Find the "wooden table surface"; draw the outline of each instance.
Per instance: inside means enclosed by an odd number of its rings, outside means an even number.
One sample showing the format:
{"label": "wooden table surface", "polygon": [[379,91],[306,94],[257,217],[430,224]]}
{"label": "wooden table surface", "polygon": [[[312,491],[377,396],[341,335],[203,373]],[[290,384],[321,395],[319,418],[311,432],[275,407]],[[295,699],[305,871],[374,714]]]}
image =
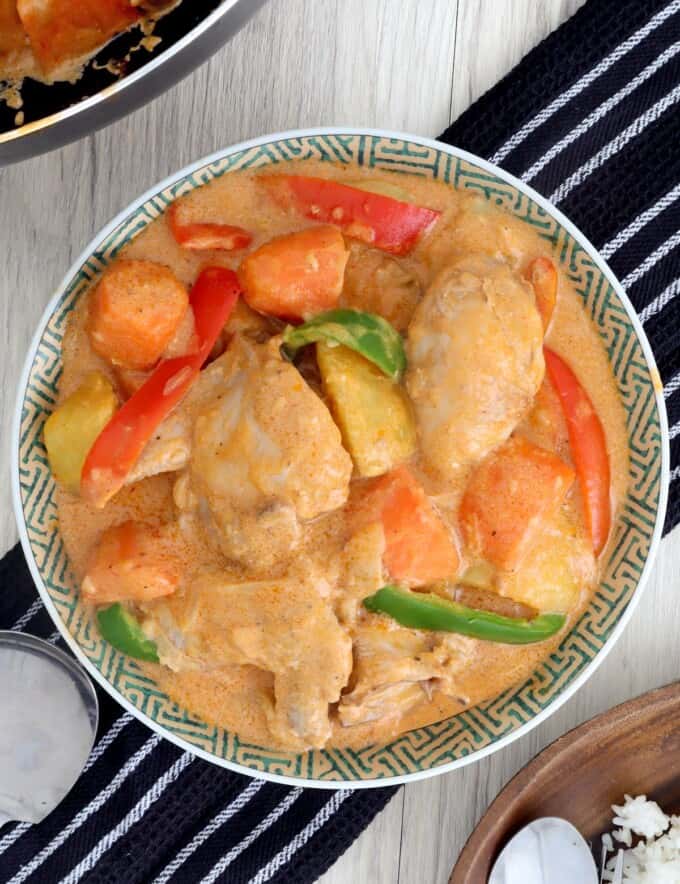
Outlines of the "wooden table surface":
{"label": "wooden table surface", "polygon": [[[368,125],[434,136],[581,4],[577,0],[272,0],[233,41],[191,77],[129,118],[60,151],[0,170],[0,426],[3,442],[0,453],[0,552],[10,547],[17,537],[10,505],[8,443],[16,384],[33,329],[53,289],[93,234],[137,195],[177,168],[218,148],[249,137],[290,128],[328,124]],[[462,770],[405,787],[322,880],[324,884],[355,882],[377,884],[443,884],[475,823],[505,782],[543,746],[586,718],[647,689],[675,680],[680,672],[680,644],[677,640],[680,530],[663,541],[657,565],[642,602],[619,643],[586,686],[555,715],[518,742]]]}

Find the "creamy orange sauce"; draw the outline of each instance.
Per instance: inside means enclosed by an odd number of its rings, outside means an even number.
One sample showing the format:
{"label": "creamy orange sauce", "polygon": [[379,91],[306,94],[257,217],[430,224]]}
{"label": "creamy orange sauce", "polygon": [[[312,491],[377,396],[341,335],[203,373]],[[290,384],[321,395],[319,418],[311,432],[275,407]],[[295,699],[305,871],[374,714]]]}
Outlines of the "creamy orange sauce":
{"label": "creamy orange sauce", "polygon": [[[352,244],[351,273],[345,284],[345,304],[385,313],[398,327],[407,328],[411,313],[438,271],[456,259],[476,252],[504,259],[518,273],[533,257],[550,254],[549,244],[527,225],[469,192],[456,192],[444,184],[355,167],[305,161],[302,173],[357,183],[365,180],[397,182],[413,202],[440,210],[443,214],[433,231],[406,257],[391,260],[384,277],[398,294],[381,304],[382,291],[361,280],[362,267],[376,260],[373,252]],[[330,709],[330,745],[356,747],[389,740],[407,730],[440,720],[498,694],[528,676],[562,641],[563,632],[551,640],[534,645],[512,646],[455,636],[451,641],[452,683],[445,692],[435,689],[399,714],[386,713],[374,720],[343,727],[333,704]],[[145,663],[144,668],[171,697],[197,715],[238,733],[244,741],[290,748],[272,733],[267,710],[275,700],[273,676],[262,668],[237,662],[227,654],[222,665],[181,670]],[[628,460],[624,415],[603,346],[570,282],[560,273],[557,305],[546,342],[570,363],[590,396],[604,425],[611,467],[614,513],[627,488]],[[362,545],[354,537],[344,507],[304,524],[304,536],[291,564],[270,574],[278,581],[294,580],[296,585],[323,580],[336,612],[353,639],[356,625],[343,613],[353,594],[359,599],[378,588],[361,589]],[[62,490],[58,491],[60,529],[76,575],[82,580],[88,557],[103,529],[129,519],[167,523],[178,516],[172,490],[176,474],[163,474],[125,488],[101,511]],[[253,249],[271,238],[310,226],[307,220],[277,208],[257,183],[257,172],[245,171],[226,175],[191,193],[186,204],[197,217],[240,226],[254,232]],[[166,265],[189,286],[204,265],[218,264],[236,269],[241,258],[216,252],[191,252],[176,245],[164,215],[148,227],[125,248],[123,257],[149,259]],[[538,541],[539,550],[525,570],[498,580],[501,591],[524,584],[529,596],[532,579],[542,583],[541,562],[554,556],[555,570],[584,546],[584,531],[581,502],[576,482],[563,506],[553,534]],[[193,585],[206,573],[217,574],[212,592],[221,593],[220,581],[233,585],[269,576],[227,562],[216,547],[199,541],[189,545],[186,586],[166,604],[180,619],[188,616]],[[86,331],[88,303],[84,298],[72,315],[64,341],[60,394],[63,398],[76,389],[87,372],[96,368],[117,382],[111,367],[92,351]],[[468,473],[463,470],[456,480],[442,482],[419,452],[411,465],[455,536],[457,532],[457,511]],[[588,571],[587,562],[583,572],[571,576],[574,587],[567,612],[569,627],[589,603],[598,575],[595,565]],[[222,648],[218,614],[206,633],[215,647]],[[517,430],[532,436],[531,420],[524,417]],[[568,444],[555,442],[557,453],[569,462]],[[242,309],[238,322],[259,322]],[[362,482],[354,482],[352,496],[361,495]],[[276,172],[301,168],[281,163]],[[303,636],[299,641],[314,644],[315,635]],[[480,360],[484,359],[484,341],[479,341]],[[155,602],[144,608],[147,615]]]}

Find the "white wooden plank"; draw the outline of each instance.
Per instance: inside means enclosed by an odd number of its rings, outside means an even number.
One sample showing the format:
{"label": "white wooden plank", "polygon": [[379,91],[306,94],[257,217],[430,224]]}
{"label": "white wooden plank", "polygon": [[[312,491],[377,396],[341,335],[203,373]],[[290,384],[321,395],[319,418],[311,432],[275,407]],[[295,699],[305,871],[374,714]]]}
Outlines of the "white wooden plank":
{"label": "white wooden plank", "polygon": [[524,55],[574,12],[585,0],[459,0],[454,75],[451,102],[451,119],[455,120],[464,110],[518,63]]}

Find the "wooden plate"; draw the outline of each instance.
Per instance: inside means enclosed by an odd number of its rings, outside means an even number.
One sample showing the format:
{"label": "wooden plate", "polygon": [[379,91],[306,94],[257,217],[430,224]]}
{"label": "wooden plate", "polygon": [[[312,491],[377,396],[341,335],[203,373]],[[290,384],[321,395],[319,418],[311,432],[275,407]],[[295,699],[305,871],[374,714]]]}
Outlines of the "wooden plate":
{"label": "wooden plate", "polygon": [[511,780],[491,805],[466,844],[452,873],[449,884],[486,884],[493,863],[502,848],[519,829],[537,817],[556,816],[568,819],[588,841],[611,829],[611,803],[622,803],[624,793],[633,795],[644,794],[657,801],[666,813],[680,810],[680,682],[649,692],[598,716],[566,734],[544,750]]}

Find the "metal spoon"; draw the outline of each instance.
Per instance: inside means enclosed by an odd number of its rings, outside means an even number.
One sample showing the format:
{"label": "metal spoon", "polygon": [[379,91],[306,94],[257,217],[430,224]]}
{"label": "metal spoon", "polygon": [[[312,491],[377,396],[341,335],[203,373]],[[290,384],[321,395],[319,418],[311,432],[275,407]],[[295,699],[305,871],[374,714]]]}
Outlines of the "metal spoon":
{"label": "metal spoon", "polygon": [[23,633],[0,631],[0,828],[10,820],[39,823],[58,805],[74,785],[86,762],[93,744],[98,724],[98,700],[90,679],[73,659],[47,642]]}
{"label": "metal spoon", "polygon": [[552,817],[538,818],[523,828],[509,841],[494,864],[488,884],[587,884],[598,884],[599,879],[595,862],[587,843],[572,824],[563,819]]}

